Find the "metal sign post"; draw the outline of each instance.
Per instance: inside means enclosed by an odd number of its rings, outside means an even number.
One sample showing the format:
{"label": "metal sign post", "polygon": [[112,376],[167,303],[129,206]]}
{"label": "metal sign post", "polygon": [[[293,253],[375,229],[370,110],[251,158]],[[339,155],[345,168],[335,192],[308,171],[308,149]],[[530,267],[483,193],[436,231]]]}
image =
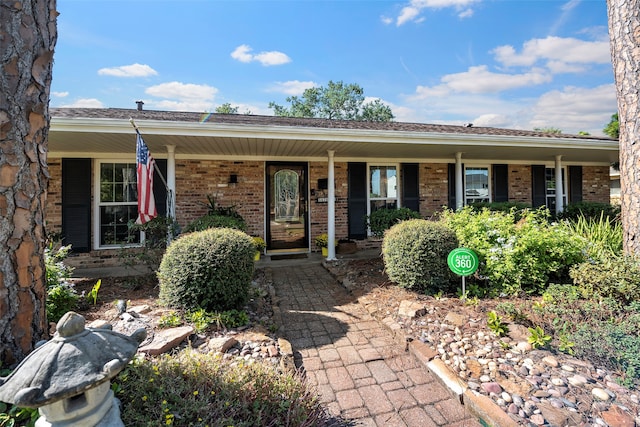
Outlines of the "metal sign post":
{"label": "metal sign post", "polygon": [[465,286],[465,282],[466,276],[474,273],[479,268],[479,260],[474,251],[468,248],[456,248],[450,252],[447,258],[447,262],[449,267],[452,272],[461,276],[462,276],[462,299],[466,299]]}

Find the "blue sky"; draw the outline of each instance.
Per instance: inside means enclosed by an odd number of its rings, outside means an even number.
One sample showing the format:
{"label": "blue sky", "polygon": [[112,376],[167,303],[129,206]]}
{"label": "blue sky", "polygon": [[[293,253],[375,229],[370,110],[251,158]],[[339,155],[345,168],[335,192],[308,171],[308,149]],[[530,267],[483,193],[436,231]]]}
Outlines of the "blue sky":
{"label": "blue sky", "polygon": [[390,106],[398,121],[473,125],[520,129],[555,127],[572,134],[583,130],[599,136],[617,108],[607,33],[606,1],[602,0],[416,0],[409,1],[371,0],[256,0],[58,0],[58,39],[54,60],[51,106],[134,108],[136,100],[144,100],[144,109],[209,112],[225,102],[239,107],[239,113],[273,115],[268,102],[287,105],[286,96],[301,95],[306,87],[325,86],[330,80],[361,85],[367,98],[378,99]]}

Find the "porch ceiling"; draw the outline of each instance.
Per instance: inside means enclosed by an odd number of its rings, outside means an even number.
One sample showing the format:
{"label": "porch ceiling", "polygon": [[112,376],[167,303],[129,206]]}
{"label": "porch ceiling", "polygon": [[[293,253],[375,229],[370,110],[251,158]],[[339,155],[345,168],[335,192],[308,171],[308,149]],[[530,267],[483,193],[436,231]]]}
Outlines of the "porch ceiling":
{"label": "porch ceiling", "polygon": [[[158,158],[166,157],[167,146],[174,145],[176,158],[208,158],[286,160],[327,160],[327,150],[334,150],[336,159],[355,160],[423,161],[448,159],[453,161],[456,152],[463,152],[463,159],[483,161],[495,160],[507,162],[552,162],[556,155],[562,155],[562,162],[604,164],[618,161],[618,142],[604,139],[540,138],[521,136],[456,134],[450,133],[310,128],[306,127],[290,128],[278,126],[235,125],[211,123],[193,123],[158,121],[146,121],[137,123],[152,154]],[[84,120],[53,117],[49,134],[49,152],[51,157],[90,157],[116,155],[135,155],[135,132],[128,120]]]}

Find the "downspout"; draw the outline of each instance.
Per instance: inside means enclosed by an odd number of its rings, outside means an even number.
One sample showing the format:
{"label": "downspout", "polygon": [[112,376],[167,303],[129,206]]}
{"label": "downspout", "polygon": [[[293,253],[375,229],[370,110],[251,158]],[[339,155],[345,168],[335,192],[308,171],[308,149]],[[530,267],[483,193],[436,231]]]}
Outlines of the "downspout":
{"label": "downspout", "polygon": [[175,145],[166,145],[168,154],[167,161],[167,185],[171,193],[170,204],[167,210],[167,216],[175,219],[175,211],[176,205],[175,201],[176,187],[175,155]]}
{"label": "downspout", "polygon": [[456,160],[455,167],[455,184],[456,206],[456,210],[462,209],[464,205],[463,184],[462,157],[462,152],[456,152],[455,155]]}
{"label": "downspout", "polygon": [[[167,205],[166,216],[176,222],[176,190],[175,151],[175,145],[167,145],[167,185],[168,189],[167,196]],[[170,244],[174,237],[172,228],[167,230],[167,246]]]}
{"label": "downspout", "polygon": [[336,247],[335,242],[336,242],[335,229],[335,187],[334,164],[334,150],[328,150],[328,210],[328,221],[327,225],[328,237],[328,254],[326,259],[330,261],[336,260],[335,251]]}
{"label": "downspout", "polygon": [[561,213],[564,211],[564,207],[563,203],[564,197],[563,191],[564,187],[562,177],[562,170],[561,155],[555,155],[555,180],[556,186],[555,191],[556,215]]}

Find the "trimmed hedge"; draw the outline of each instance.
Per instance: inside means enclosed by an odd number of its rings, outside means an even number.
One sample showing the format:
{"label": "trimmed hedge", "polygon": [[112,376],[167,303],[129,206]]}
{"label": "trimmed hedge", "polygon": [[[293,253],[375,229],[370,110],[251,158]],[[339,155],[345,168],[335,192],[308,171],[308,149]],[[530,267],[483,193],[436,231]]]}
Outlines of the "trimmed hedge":
{"label": "trimmed hedge", "polygon": [[455,277],[448,267],[447,258],[449,252],[458,246],[458,240],[454,231],[440,223],[421,219],[413,219],[398,223],[389,229],[385,234],[382,245],[382,253],[386,271],[390,279],[402,287],[428,292],[449,291],[454,289],[453,281]]}
{"label": "trimmed hedge", "polygon": [[198,307],[211,311],[222,311],[242,308],[248,299],[249,290],[254,271],[254,260],[255,248],[252,238],[239,230],[224,228],[215,228],[183,235],[171,244],[164,255],[157,274],[160,285],[159,299],[162,303],[171,307],[190,309]]}

